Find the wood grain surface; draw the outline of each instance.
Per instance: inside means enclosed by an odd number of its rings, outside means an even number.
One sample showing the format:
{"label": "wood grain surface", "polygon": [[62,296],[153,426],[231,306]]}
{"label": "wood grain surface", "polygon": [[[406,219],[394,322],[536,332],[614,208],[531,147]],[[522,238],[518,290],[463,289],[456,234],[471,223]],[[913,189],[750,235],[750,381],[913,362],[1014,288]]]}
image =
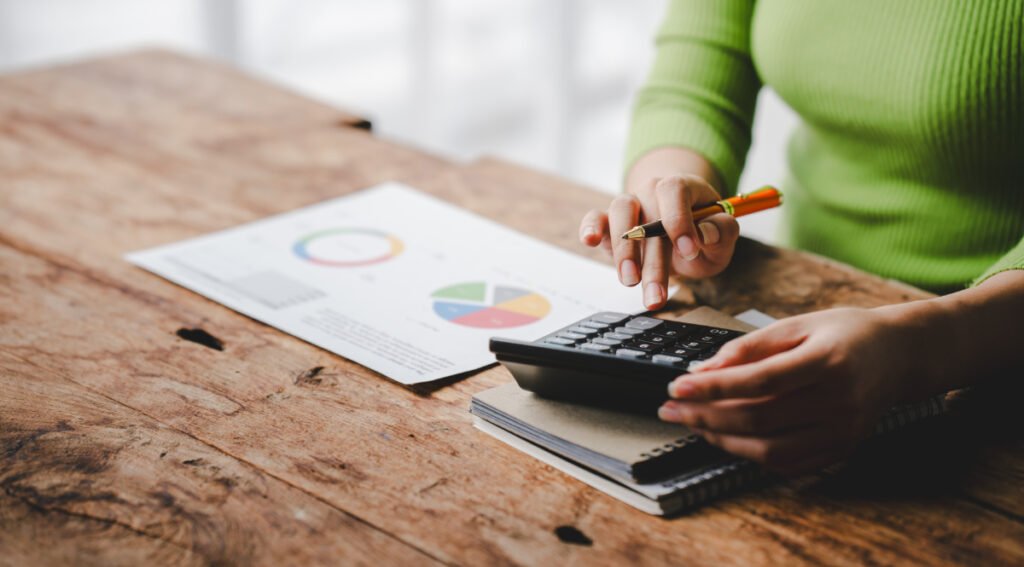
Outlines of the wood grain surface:
{"label": "wood grain surface", "polygon": [[[472,394],[511,380],[501,367],[414,390],[252,320],[126,263],[124,253],[225,228],[395,179],[574,252],[606,260],[576,243],[576,222],[588,209],[604,206],[609,197],[568,182],[491,159],[461,165],[375,137],[353,116],[297,97],[220,66],[164,52],[142,52],[0,78],[0,565],[91,564],[485,564],[886,565],[908,563],[935,565],[1021,564],[1024,560],[1024,467],[1019,422],[991,417],[1013,414],[1004,394],[965,396],[954,414],[863,450],[838,471],[771,484],[670,520],[647,516],[476,431],[467,412]],[[702,304],[736,313],[752,306],[779,317],[839,305],[870,306],[928,297],[924,292],[806,254],[742,240],[733,267],[714,279],[688,282],[669,307],[675,314]],[[179,337],[180,329],[202,329],[223,343],[220,351]]]}

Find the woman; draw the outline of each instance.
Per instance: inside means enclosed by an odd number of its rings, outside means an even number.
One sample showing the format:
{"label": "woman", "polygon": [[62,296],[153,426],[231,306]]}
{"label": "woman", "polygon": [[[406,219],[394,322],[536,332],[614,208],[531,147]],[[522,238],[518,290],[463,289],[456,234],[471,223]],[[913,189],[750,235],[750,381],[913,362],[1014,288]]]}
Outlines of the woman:
{"label": "woman", "polygon": [[[581,223],[581,241],[610,250],[623,285],[642,285],[645,305],[652,310],[665,305],[668,274],[697,278],[712,276],[727,266],[739,233],[735,218],[720,213],[694,226],[689,210],[733,191],[747,151],[756,94],[762,84],[771,85],[803,119],[789,144],[784,242],[946,295],[932,299],[873,309],[834,309],[787,319],[731,342],[698,369],[673,381],[659,417],[689,426],[715,445],[783,472],[803,472],[837,460],[866,436],[886,407],[954,389],[1021,360],[1024,330],[1024,4],[1019,0],[862,0],[680,0],[672,2],[657,39],[658,52],[649,82],[637,97],[627,160],[626,193],[614,199],[606,212],[591,211]],[[670,238],[649,239],[640,245],[614,237],[635,225],[661,217]]]}

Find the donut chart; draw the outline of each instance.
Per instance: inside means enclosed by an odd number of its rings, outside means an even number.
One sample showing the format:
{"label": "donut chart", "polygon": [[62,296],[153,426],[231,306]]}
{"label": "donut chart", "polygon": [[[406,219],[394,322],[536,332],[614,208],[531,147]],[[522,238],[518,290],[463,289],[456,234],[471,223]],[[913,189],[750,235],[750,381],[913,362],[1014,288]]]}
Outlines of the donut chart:
{"label": "donut chart", "polygon": [[340,227],[317,231],[303,236],[293,244],[292,251],[297,257],[314,264],[335,267],[359,267],[387,261],[401,253],[404,247],[402,241],[394,236],[375,229],[356,227]]}
{"label": "donut chart", "polygon": [[530,290],[506,285],[492,285],[485,282],[467,282],[447,286],[432,293],[434,313],[455,324],[470,327],[492,329],[518,327],[538,321],[546,316],[551,310],[551,303],[543,296]]}

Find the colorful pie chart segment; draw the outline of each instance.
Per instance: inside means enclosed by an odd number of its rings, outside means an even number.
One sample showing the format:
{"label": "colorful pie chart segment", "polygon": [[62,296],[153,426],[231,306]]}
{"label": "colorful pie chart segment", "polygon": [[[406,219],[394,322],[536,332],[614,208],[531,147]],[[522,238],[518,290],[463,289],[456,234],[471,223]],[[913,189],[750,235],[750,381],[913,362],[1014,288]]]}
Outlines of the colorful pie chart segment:
{"label": "colorful pie chart segment", "polygon": [[551,305],[545,297],[530,290],[509,286],[492,286],[484,282],[466,282],[445,287],[432,293],[434,313],[453,323],[470,327],[494,329],[516,327],[532,323],[545,317],[551,311]]}

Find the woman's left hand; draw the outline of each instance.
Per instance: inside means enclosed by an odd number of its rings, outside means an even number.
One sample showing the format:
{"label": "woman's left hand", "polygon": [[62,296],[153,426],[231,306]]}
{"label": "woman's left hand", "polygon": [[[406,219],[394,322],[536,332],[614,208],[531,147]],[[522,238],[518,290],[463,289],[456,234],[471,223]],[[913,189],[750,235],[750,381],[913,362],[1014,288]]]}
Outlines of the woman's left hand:
{"label": "woman's left hand", "polygon": [[914,389],[907,383],[916,357],[914,335],[882,310],[841,308],[789,318],[726,343],[717,354],[690,373],[680,376],[668,386],[672,398],[659,409],[661,419],[685,424],[709,442],[727,451],[762,463],[769,469],[788,474],[808,471],[838,460],[869,434],[883,412]]}

